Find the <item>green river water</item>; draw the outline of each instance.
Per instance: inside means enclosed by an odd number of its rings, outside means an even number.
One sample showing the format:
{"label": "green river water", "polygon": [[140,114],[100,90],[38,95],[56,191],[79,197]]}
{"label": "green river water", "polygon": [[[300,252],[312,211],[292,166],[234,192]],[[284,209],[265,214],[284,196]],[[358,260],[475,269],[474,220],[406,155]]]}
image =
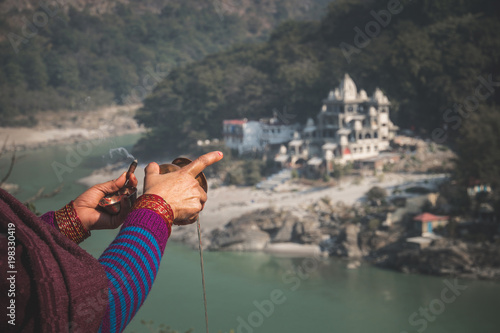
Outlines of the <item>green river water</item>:
{"label": "green river water", "polygon": [[[391,332],[466,333],[471,332],[500,333],[500,282],[459,280],[404,274],[378,269],[366,264],[357,269],[347,269],[347,262],[335,259],[280,258],[258,253],[228,253],[206,252],[204,256],[210,332],[229,332],[230,328],[242,333],[275,332],[299,333],[312,332]],[[169,242],[160,269],[150,295],[125,332],[159,332],[160,323],[183,332],[191,328],[200,333],[205,331],[199,260],[198,252],[175,242]],[[20,184],[20,190],[16,195],[21,201],[31,197],[41,187],[52,190],[61,184],[51,166],[54,161],[64,164],[68,153],[66,145],[21,153],[9,182]],[[76,181],[106,163],[102,156],[108,154],[109,149],[121,146],[130,147],[138,136],[124,136],[93,146],[90,152],[69,172],[63,174],[63,191],[53,198],[37,200],[36,207],[42,212],[59,208],[86,189]],[[81,245],[96,258],[112,240],[117,231],[97,231]],[[0,176],[4,173],[8,160],[4,157],[0,162]],[[154,322],[148,327],[140,321]]]}

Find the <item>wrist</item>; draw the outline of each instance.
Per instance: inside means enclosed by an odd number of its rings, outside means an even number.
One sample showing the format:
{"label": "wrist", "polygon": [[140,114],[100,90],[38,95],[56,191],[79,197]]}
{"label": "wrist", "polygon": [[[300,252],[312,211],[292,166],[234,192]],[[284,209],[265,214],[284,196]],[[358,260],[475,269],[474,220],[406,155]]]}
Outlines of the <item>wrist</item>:
{"label": "wrist", "polygon": [[[93,230],[92,225],[93,227],[93,223],[86,221],[89,219],[85,219],[85,215],[86,216],[84,207],[79,207],[77,203],[74,202],[76,201],[72,201],[71,204],[76,216],[85,230],[89,231]],[[83,216],[83,220],[79,217]]]}
{"label": "wrist", "polygon": [[170,204],[167,203],[161,196],[154,194],[149,193],[145,193],[137,199],[132,208],[132,211],[140,209],[147,209],[152,211],[156,213],[161,216],[164,222],[166,223],[169,230],[169,235],[171,232],[171,227],[174,220],[174,212]]}
{"label": "wrist", "polygon": [[59,210],[55,212],[55,218],[57,226],[61,233],[63,234],[71,240],[78,244],[80,243],[91,235],[89,229],[85,227],[78,216],[76,209],[72,200],[71,202]]}
{"label": "wrist", "polygon": [[156,197],[160,202],[164,202],[169,205],[172,212],[172,220],[175,221],[178,215],[178,213],[176,209],[175,210],[175,205],[172,204],[170,200],[168,202],[163,195],[159,194],[158,195],[156,191],[149,192],[151,191],[145,191],[142,196],[147,195],[147,196]]}

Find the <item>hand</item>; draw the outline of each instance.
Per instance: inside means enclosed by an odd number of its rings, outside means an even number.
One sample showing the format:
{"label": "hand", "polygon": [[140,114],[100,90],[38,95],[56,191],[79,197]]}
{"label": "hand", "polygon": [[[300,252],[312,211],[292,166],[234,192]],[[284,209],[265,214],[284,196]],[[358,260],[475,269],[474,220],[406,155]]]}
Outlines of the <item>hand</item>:
{"label": "hand", "polygon": [[[97,209],[99,201],[106,195],[115,192],[125,185],[126,179],[126,172],[124,172],[118,179],[96,185],[87,190],[74,200],[74,207],[83,225],[87,230],[106,229],[115,229],[123,223],[130,209],[129,205],[123,200],[121,202],[121,209],[119,215],[112,215]],[[131,174],[128,185],[136,187],[138,182],[134,174]]]}
{"label": "hand", "polygon": [[201,156],[188,165],[174,172],[164,174],[160,174],[160,169],[158,164],[153,162],[148,165],[145,170],[144,194],[153,194],[161,196],[172,208],[174,215],[174,223],[188,221],[191,223],[195,222],[198,213],[202,210],[207,199],[207,195],[195,179],[196,175],[203,171],[206,167],[222,159],[224,155],[220,152],[215,151]]}

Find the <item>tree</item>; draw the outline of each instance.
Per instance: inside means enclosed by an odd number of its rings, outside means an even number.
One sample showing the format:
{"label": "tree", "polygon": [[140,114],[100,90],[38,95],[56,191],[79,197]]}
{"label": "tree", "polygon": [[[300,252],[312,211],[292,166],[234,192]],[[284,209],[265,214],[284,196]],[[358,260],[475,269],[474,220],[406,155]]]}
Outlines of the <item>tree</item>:
{"label": "tree", "polygon": [[456,162],[456,168],[458,177],[464,185],[468,184],[469,179],[473,178],[497,188],[500,184],[500,109],[492,107],[481,107],[477,112],[471,113],[469,118],[465,122],[460,132],[460,136],[457,142],[457,152],[458,158]]}
{"label": "tree", "polygon": [[[11,173],[13,169],[16,159],[16,151],[15,148],[12,154],[9,166],[6,173],[5,174],[0,176],[0,187],[2,187],[10,176]],[[4,142],[3,146],[0,150],[0,158],[6,152],[6,148],[8,141],[8,137],[7,137]]]}
{"label": "tree", "polygon": [[236,166],[231,169],[227,174],[226,178],[226,182],[230,185],[244,185],[245,183],[245,177],[242,166]]}
{"label": "tree", "polygon": [[244,167],[245,181],[246,185],[250,185],[251,186],[255,185],[261,181],[262,179],[261,170],[262,164],[260,161],[256,160],[248,160],[250,161],[245,161]]}
{"label": "tree", "polygon": [[49,79],[46,66],[41,57],[40,54],[35,53],[31,53],[26,55],[23,60],[23,67],[25,74],[25,78],[27,82],[29,89],[34,90],[41,90],[46,87]]}
{"label": "tree", "polygon": [[377,186],[374,186],[365,194],[368,200],[373,203],[377,205],[378,205],[382,204],[380,203],[385,200],[387,196],[387,193],[385,189]]}
{"label": "tree", "polygon": [[492,107],[480,107],[478,111],[471,114],[464,124],[460,132],[460,136],[457,143],[456,177],[462,185],[461,189],[464,196],[465,194],[465,188],[469,183],[470,180],[477,180],[492,187],[491,201],[495,210],[497,217],[500,217],[500,114],[500,109]]}
{"label": "tree", "polygon": [[[42,214],[36,210],[36,206],[32,203],[36,200],[42,198],[50,198],[54,196],[59,193],[62,189],[62,184],[50,193],[46,194],[44,193],[45,189],[44,187],[40,188],[36,194],[30,198],[25,201],[24,204],[28,209],[38,216]],[[13,146],[14,148],[7,171],[4,175],[0,175],[0,188],[6,185],[6,182],[10,176],[14,168],[16,161],[16,156],[15,143]],[[7,150],[8,136],[4,142],[0,150],[0,159]],[[9,192],[8,188],[5,189]]]}

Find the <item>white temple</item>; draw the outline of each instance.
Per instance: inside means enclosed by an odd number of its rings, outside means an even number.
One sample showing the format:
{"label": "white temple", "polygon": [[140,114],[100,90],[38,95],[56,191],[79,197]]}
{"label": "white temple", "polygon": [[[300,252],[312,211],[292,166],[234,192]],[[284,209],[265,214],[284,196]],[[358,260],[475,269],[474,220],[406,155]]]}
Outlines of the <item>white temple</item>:
{"label": "white temple", "polygon": [[390,140],[394,138],[397,127],[389,120],[389,112],[390,102],[378,87],[370,98],[364,89],[358,92],[356,85],[349,75],[346,73],[338,88],[330,92],[327,98],[323,101],[323,105],[317,117],[317,124],[310,118],[303,130],[301,138],[296,138],[289,143],[289,152],[292,156],[292,164],[300,158],[307,159],[322,157],[331,167],[332,162],[344,164],[345,162],[375,157],[382,151],[388,149]]}

